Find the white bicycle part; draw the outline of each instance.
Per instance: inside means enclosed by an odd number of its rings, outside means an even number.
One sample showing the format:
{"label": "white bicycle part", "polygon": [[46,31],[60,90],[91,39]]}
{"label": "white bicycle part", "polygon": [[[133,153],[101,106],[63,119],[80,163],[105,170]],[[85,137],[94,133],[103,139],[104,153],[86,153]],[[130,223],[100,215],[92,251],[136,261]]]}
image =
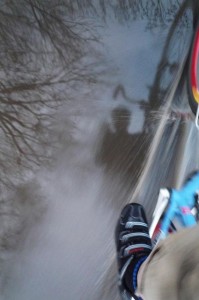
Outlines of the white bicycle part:
{"label": "white bicycle part", "polygon": [[195,124],[197,129],[199,130],[199,106],[198,104],[197,111],[195,119]]}
{"label": "white bicycle part", "polygon": [[153,213],[153,220],[150,227],[149,232],[151,238],[152,238],[154,231],[168,203],[170,197],[170,193],[168,189],[160,189],[160,190],[157,203],[155,209]]}

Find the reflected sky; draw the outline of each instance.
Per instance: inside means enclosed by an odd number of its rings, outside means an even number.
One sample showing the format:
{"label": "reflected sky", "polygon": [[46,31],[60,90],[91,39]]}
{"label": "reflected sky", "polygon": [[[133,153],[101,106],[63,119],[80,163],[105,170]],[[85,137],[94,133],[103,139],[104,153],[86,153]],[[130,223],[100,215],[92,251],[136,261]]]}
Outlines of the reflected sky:
{"label": "reflected sky", "polygon": [[160,30],[159,35],[159,39],[157,39],[157,32],[146,30],[147,24],[146,22],[131,22],[131,23],[120,25],[115,23],[109,24],[103,37],[104,42],[110,58],[119,71],[117,77],[118,84],[123,84],[129,97],[136,99],[147,99],[149,91],[147,87],[151,85],[154,79],[156,66],[160,57],[167,30]]}

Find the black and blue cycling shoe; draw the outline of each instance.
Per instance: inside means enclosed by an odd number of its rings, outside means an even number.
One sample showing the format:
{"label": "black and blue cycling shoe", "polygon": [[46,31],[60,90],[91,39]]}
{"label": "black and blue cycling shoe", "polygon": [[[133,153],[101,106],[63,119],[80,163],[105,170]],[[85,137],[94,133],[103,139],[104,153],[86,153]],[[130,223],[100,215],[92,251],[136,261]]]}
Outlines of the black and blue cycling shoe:
{"label": "black and blue cycling shoe", "polygon": [[115,236],[117,255],[119,274],[119,288],[122,298],[126,300],[133,299],[140,299],[134,294],[137,287],[137,274],[140,267],[150,253],[152,249],[152,245],[151,240],[149,234],[148,225],[147,221],[143,207],[139,204],[135,203],[127,204],[122,211],[116,227]]}

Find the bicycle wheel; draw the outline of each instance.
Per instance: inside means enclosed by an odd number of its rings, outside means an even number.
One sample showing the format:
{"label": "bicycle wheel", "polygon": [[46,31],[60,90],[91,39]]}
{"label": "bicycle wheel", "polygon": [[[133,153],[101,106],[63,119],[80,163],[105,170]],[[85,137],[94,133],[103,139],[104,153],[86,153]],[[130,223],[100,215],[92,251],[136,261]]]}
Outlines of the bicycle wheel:
{"label": "bicycle wheel", "polygon": [[[193,34],[193,19],[194,19],[192,6],[189,1],[184,1],[176,15],[176,16],[169,29],[162,53],[161,58],[158,65],[157,71],[151,91],[149,96],[150,102],[152,109],[157,108],[161,105],[165,103],[166,99],[165,96],[176,80],[180,78],[179,72],[181,74],[187,58],[188,56]],[[155,102],[160,104],[155,106]]]}

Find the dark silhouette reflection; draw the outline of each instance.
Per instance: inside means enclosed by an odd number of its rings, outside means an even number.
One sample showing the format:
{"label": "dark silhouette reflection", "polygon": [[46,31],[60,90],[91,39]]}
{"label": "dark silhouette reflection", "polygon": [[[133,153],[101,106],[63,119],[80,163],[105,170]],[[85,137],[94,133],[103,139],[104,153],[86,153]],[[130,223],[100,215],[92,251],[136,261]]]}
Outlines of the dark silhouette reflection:
{"label": "dark silhouette reflection", "polygon": [[[113,179],[119,180],[119,187],[120,191],[118,191],[114,180],[110,181],[114,184],[114,189],[116,193],[121,192],[124,197],[123,201],[126,201],[129,193],[132,189],[139,175],[141,168],[142,164],[144,160],[149,140],[147,135],[144,132],[136,134],[131,134],[127,131],[130,124],[130,119],[131,115],[130,111],[123,107],[119,107],[114,109],[112,113],[112,128],[109,126],[105,126],[102,128],[103,136],[100,149],[96,156],[96,160],[98,164],[103,165],[106,173],[109,176]],[[117,197],[120,202],[121,204],[121,197]]]}

